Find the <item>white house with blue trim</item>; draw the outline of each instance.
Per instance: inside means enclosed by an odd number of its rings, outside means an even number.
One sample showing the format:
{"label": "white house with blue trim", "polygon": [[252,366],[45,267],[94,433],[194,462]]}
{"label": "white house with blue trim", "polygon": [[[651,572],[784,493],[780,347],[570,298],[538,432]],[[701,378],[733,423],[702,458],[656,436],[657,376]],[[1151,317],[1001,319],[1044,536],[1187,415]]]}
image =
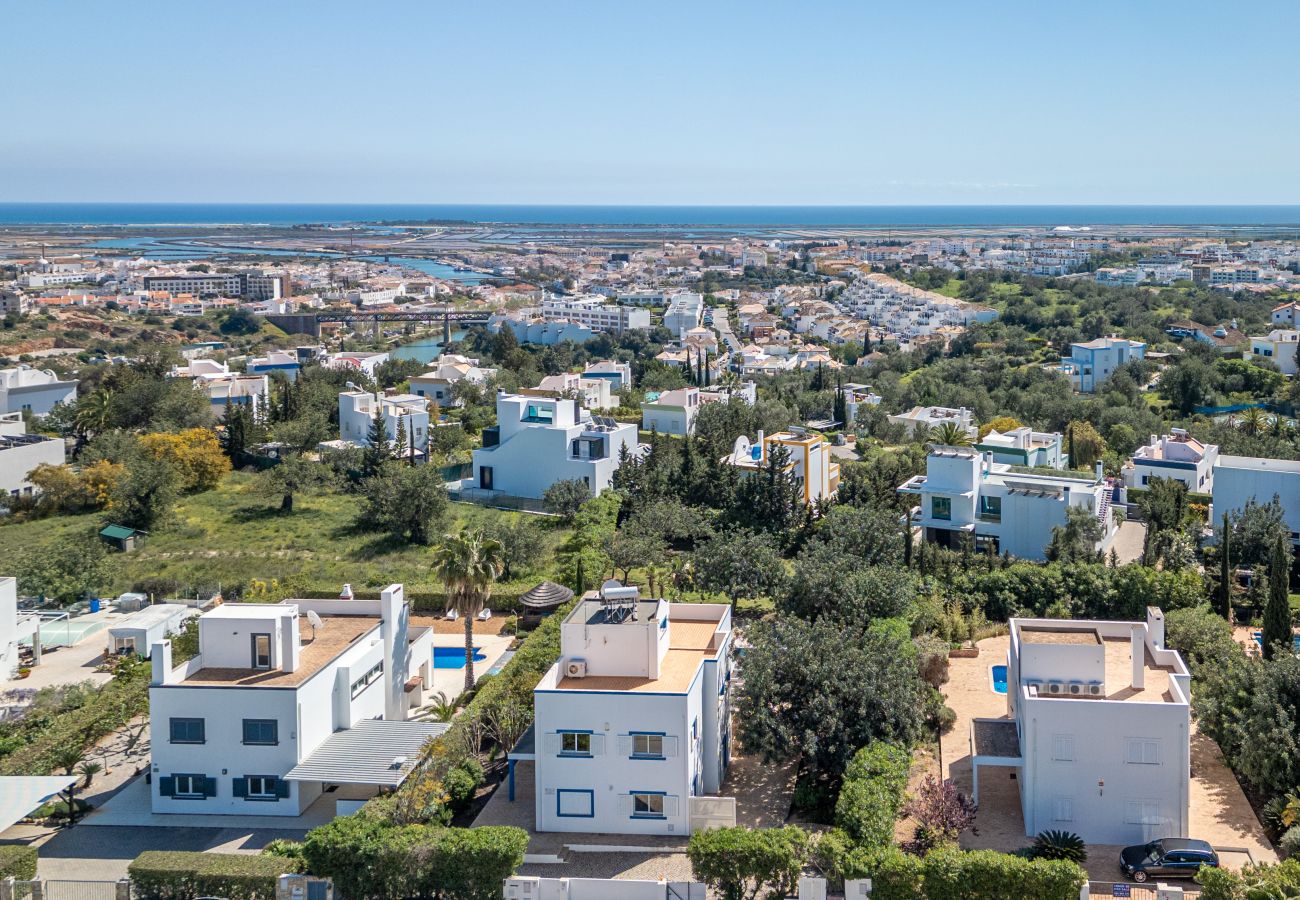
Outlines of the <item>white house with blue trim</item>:
{"label": "white house with blue trim", "polygon": [[723,604],[674,603],[639,598],[637,590],[609,582],[600,593],[588,592],[561,626],[561,657],[534,688],[535,725],[509,756],[512,793],[517,763],[531,763],[534,767],[535,828],[539,831],[684,835],[704,827],[734,823],[734,803],[718,796],[729,763],[731,738],[729,701],[731,628],[730,606]]}
{"label": "white house with blue trim", "polygon": [[1191,437],[1184,429],[1174,428],[1169,435],[1151,435],[1148,445],[1137,448],[1127,464],[1122,467],[1122,476],[1126,486],[1144,488],[1148,486],[1152,478],[1158,477],[1182,481],[1191,493],[1212,494],[1214,467],[1219,457],[1218,445],[1206,444]]}
{"label": "white house with blue trim", "polygon": [[1146,343],[1113,336],[1108,336],[1085,342],[1071,343],[1071,356],[1061,358],[1059,370],[1070,378],[1075,391],[1092,393],[1122,366],[1130,361],[1145,359]]}

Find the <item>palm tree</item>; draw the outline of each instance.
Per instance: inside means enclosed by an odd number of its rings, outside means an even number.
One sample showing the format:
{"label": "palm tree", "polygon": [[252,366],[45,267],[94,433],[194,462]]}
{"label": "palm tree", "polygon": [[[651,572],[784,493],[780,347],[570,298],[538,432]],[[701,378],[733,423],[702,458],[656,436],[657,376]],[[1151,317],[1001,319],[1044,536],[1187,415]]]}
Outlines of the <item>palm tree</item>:
{"label": "palm tree", "polygon": [[1286,438],[1292,436],[1295,431],[1295,427],[1292,421],[1279,414],[1275,414],[1272,419],[1270,429],[1272,436],[1280,438]]}
{"label": "palm tree", "polygon": [[464,528],[459,535],[445,535],[443,543],[434,552],[433,571],[446,586],[451,604],[464,622],[465,646],[465,691],[471,691],[475,682],[473,660],[473,622],[489,600],[493,583],[500,577],[504,569],[504,549],[499,541],[484,537],[482,530],[474,531]]}
{"label": "palm tree", "polygon": [[74,427],[81,437],[92,437],[101,433],[106,429],[110,418],[113,399],[113,391],[107,388],[100,389],[82,398],[77,402],[73,417]]}
{"label": "palm tree", "polygon": [[935,428],[931,430],[930,437],[931,442],[938,445],[961,447],[971,446],[972,442],[969,433],[955,422],[945,421]]}
{"label": "palm tree", "polygon": [[1240,422],[1240,430],[1247,435],[1254,436],[1262,433],[1268,428],[1268,420],[1264,411],[1257,407],[1253,407],[1243,412]]}

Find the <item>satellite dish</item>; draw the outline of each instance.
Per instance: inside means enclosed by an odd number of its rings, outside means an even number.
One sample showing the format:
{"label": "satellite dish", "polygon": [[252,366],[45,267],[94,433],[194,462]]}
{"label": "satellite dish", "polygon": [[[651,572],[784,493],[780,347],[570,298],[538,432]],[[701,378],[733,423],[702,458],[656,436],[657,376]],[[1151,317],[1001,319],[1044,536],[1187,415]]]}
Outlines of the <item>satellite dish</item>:
{"label": "satellite dish", "polygon": [[354,596],[352,588],[350,583],[345,583],[340,593],[340,599],[345,600],[351,600]]}
{"label": "satellite dish", "polygon": [[319,615],[315,610],[307,610],[307,617],[313,633],[313,641],[315,638],[317,630],[324,627],[323,621]]}
{"label": "satellite dish", "polygon": [[733,449],[732,459],[733,463],[739,462],[749,457],[751,446],[749,439],[746,436],[742,435],[736,439]]}

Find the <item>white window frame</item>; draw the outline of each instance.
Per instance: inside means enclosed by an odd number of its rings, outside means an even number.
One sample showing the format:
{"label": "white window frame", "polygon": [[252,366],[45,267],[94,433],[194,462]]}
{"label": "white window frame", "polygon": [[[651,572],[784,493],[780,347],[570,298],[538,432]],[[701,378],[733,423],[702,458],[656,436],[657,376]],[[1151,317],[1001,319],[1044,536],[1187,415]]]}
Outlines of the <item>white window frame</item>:
{"label": "white window frame", "polygon": [[[177,774],[173,776],[173,797],[183,799],[202,799],[206,797],[206,775],[186,774]],[[181,790],[183,781],[188,785],[189,790]]]}
{"label": "white window frame", "polygon": [[[656,793],[632,793],[632,818],[649,818],[656,819],[665,818],[665,795]],[[638,806],[644,806],[644,809],[639,809]],[[654,811],[657,805],[658,811]]]}
{"label": "white window frame", "polygon": [[[261,776],[251,775],[246,777],[246,798],[252,800],[273,800],[278,798],[276,785],[279,779],[273,776]],[[259,782],[262,790],[254,790],[254,784]]]}
{"label": "white window frame", "polygon": [[1125,803],[1125,823],[1138,825],[1159,824],[1161,820],[1160,805],[1159,801],[1154,799],[1131,799]]}
{"label": "white window frame", "polygon": [[1161,765],[1161,740],[1152,738],[1128,738],[1126,742],[1126,764],[1135,765]]}
{"label": "white window frame", "polygon": [[1053,802],[1053,822],[1074,822],[1074,798],[1071,796],[1056,796]]}
{"label": "white window frame", "polygon": [[[568,731],[559,732],[560,739],[560,755],[567,756],[592,756],[592,733],[588,732]],[[585,750],[581,746],[585,739],[586,746]],[[572,738],[572,748],[568,746]]]}
{"label": "white window frame", "polygon": [[1052,739],[1052,760],[1058,762],[1072,762],[1076,761],[1074,735],[1068,734],[1053,734]]}
{"label": "white window frame", "polygon": [[665,758],[665,736],[661,734],[632,734],[632,756],[636,758],[645,758],[656,759]]}

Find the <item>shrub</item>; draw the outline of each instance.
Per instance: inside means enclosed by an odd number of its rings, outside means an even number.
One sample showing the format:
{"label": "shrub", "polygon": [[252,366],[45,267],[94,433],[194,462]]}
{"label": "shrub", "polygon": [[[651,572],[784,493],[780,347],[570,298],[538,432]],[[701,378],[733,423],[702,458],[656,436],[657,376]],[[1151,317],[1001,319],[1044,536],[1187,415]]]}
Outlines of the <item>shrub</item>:
{"label": "shrub", "polygon": [[0,845],[0,879],[12,877],[18,880],[32,880],[36,878],[38,858],[38,850],[34,847],[19,845]]}
{"label": "shrub", "polygon": [[474,756],[463,760],[451,769],[443,779],[443,786],[448,796],[448,804],[454,812],[459,812],[468,807],[478,788],[484,781],[484,771],[480,762]]}
{"label": "shrub", "polygon": [[136,896],[145,900],[190,900],[205,896],[237,896],[246,900],[274,900],[278,875],[300,871],[300,865],[294,860],[279,856],[170,851],[144,851],[129,865],[128,870]]}
{"label": "shrub", "polygon": [[866,861],[866,869],[846,870],[846,878],[871,877],[873,882],[873,900],[1021,900],[1032,897],[1036,900],[1076,900],[1088,875],[1075,863],[1057,860],[1029,861],[1015,855],[986,850],[967,852],[954,849],[934,850],[923,858],[909,856],[894,848],[885,848]]}
{"label": "shrub", "polygon": [[1074,833],[1057,830],[1048,830],[1041,833],[1036,837],[1032,847],[1032,858],[1047,860],[1066,860],[1082,864],[1087,858],[1086,846],[1082,838]]}
{"label": "shrub", "polygon": [[1300,893],[1300,860],[1289,859],[1275,865],[1263,864],[1244,866],[1239,873],[1222,868],[1202,867],[1196,878],[1202,889],[1199,900],[1254,900],[1258,898],[1272,898],[1293,897]]}
{"label": "shrub", "polygon": [[875,741],[857,752],[848,765],[835,810],[836,825],[843,829],[852,840],[861,845],[880,846],[892,843],[895,823],[903,803],[910,766],[910,753],[905,747],[883,741]]}
{"label": "shrub", "polygon": [[755,896],[765,887],[777,896],[788,896],[796,892],[798,879],[808,855],[808,835],[795,825],[780,828],[752,829],[743,827],[721,828],[692,834],[687,851],[694,877],[727,900],[738,900]]}
{"label": "shrub", "polygon": [[1300,856],[1300,825],[1289,828],[1282,836],[1279,841],[1279,846],[1286,858],[1290,858]]}

